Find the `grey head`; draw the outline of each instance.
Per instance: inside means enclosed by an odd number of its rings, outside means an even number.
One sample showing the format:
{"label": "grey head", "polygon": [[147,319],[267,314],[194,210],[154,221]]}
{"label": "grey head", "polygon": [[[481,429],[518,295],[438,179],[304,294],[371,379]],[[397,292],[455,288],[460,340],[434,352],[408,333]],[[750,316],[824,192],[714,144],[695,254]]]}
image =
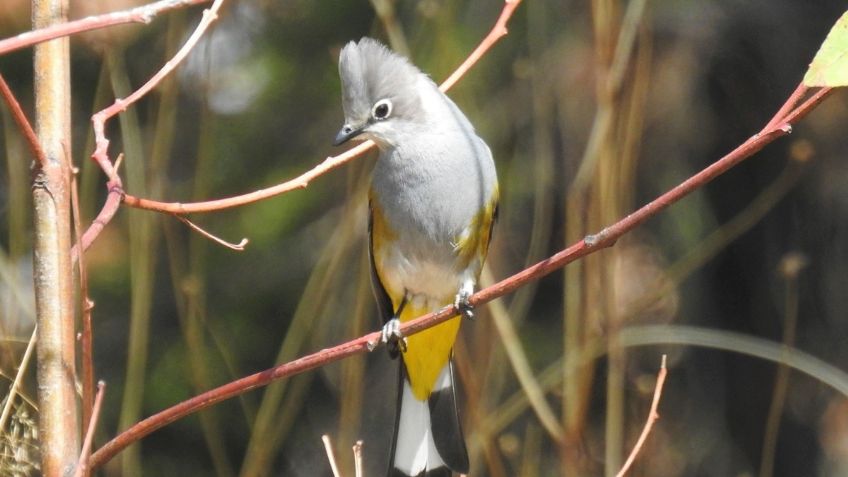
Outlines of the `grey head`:
{"label": "grey head", "polygon": [[431,80],[404,57],[393,52],[376,40],[366,37],[357,42],[350,41],[341,51],[339,63],[345,124],[335,138],[334,145],[339,145],[357,136],[375,140],[379,143],[392,143],[392,134],[424,122],[424,112],[421,106],[421,96],[419,89],[422,84],[432,84]]}

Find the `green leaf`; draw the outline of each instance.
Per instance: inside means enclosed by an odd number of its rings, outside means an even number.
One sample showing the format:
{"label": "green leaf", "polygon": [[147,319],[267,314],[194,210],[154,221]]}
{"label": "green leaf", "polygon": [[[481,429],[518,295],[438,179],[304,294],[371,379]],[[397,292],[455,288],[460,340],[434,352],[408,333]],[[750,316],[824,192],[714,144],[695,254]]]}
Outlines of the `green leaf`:
{"label": "green leaf", "polygon": [[812,62],[803,80],[804,85],[811,87],[831,87],[848,86],[848,11],[841,17],[831,29]]}

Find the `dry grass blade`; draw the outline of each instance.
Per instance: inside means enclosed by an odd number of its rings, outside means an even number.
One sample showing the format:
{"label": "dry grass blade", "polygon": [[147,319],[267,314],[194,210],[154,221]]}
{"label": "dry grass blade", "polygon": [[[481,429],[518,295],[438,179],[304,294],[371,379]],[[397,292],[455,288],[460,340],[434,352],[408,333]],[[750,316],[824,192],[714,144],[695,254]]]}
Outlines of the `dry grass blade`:
{"label": "dry grass blade", "polygon": [[332,444],[328,435],[324,434],[322,438],[328,460],[331,467],[332,471],[334,477],[341,477],[335,457],[333,449]]}
{"label": "dry grass blade", "polygon": [[4,429],[12,408],[19,388],[22,381],[32,355],[37,339],[37,325],[33,331],[13,382],[10,387],[0,419],[0,430]]}

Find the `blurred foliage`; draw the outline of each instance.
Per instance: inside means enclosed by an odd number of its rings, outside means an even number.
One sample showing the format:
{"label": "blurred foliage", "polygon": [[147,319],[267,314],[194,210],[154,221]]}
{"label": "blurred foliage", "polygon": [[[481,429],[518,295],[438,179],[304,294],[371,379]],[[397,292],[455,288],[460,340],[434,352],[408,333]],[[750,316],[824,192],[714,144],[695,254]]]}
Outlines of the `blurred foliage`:
{"label": "blurred foliage", "polygon": [[[611,475],[642,428],[661,354],[669,353],[671,367],[657,425],[631,475],[671,476],[756,475],[764,453],[774,456],[774,476],[845,475],[848,470],[846,399],[822,383],[789,372],[776,426],[766,424],[778,393],[778,366],[739,354],[676,346],[621,348],[614,344],[617,330],[642,324],[690,324],[786,342],[843,369],[848,368],[848,276],[847,97],[837,92],[785,138],[652,220],[619,244],[502,299],[521,346],[566,434],[563,444],[552,441],[527,402],[487,309],[477,321],[465,323],[457,353],[474,476]],[[845,3],[837,0],[734,0],[650,2],[631,24],[626,13],[635,3],[613,0],[582,2],[524,0],[509,26],[509,33],[450,93],[490,144],[498,164],[502,195],[501,213],[488,263],[492,277],[505,277],[624,215],[712,162],[760,129],[791,93]],[[169,217],[123,208],[86,255],[94,313],[96,376],[109,383],[96,442],[102,443],[128,424],[216,385],[359,335],[378,326],[368,284],[364,190],[374,154],[310,183],[309,188],[238,209],[192,217],[199,225],[231,241],[252,240],[241,254],[216,246]],[[125,152],[124,181],[133,195],[183,202],[233,195],[276,184],[339,152],[329,145],[342,120],[336,61],[342,44],[366,35],[409,48],[412,60],[439,82],[457,66],[494,24],[502,3],[467,0],[321,2],[252,0],[228,2],[218,22],[172,79],[110,125],[111,153]],[[330,433],[346,475],[352,475],[351,444],[363,439],[367,476],[383,473],[394,415],[395,364],[381,352],[340,362],[211,408],[151,435],[106,466],[101,475],[330,475],[320,436]],[[82,220],[91,222],[105,196],[104,179],[91,161],[90,114],[147,80],[185,39],[201,13],[196,9],[163,15],[147,26],[122,26],[73,39],[74,162],[81,168]],[[2,113],[0,192],[0,380],[13,378],[31,330],[30,199],[25,145],[4,107]],[[32,104],[30,51],[0,56],[0,69],[28,111]],[[27,1],[0,4],[0,38],[27,29]],[[75,2],[74,17],[124,8],[132,2]],[[633,51],[617,74],[614,68],[616,42],[632,27]],[[806,267],[791,275],[780,267],[786,257],[803,257]],[[36,412],[21,401],[15,415],[31,419]],[[23,395],[35,396],[34,379],[26,379]]]}

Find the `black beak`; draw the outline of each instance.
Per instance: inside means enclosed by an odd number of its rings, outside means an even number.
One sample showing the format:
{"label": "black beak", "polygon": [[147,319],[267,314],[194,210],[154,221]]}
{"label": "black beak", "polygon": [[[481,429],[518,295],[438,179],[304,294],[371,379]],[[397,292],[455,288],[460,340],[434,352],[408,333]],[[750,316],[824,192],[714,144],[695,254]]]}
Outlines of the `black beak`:
{"label": "black beak", "polygon": [[348,124],[345,124],[338,133],[335,138],[333,144],[334,146],[338,146],[357,136],[362,133],[364,129],[364,125],[358,128],[355,128]]}

